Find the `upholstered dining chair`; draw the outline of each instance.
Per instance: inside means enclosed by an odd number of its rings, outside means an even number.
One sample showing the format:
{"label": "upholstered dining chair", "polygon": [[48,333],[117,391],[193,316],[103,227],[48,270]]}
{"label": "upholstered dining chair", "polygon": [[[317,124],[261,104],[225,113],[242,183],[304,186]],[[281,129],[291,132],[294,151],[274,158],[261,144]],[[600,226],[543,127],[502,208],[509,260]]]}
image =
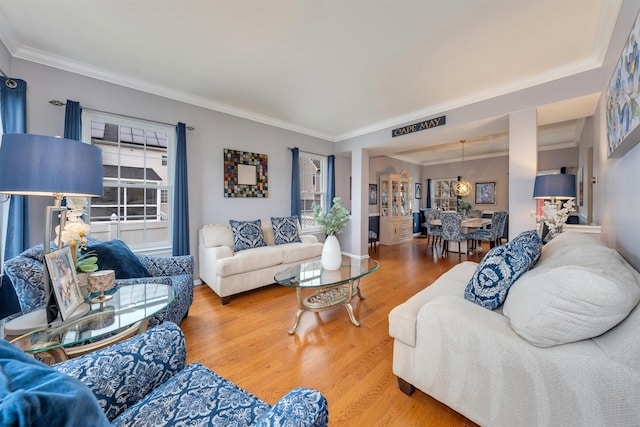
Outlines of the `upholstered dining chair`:
{"label": "upholstered dining chair", "polygon": [[[438,211],[433,208],[427,208],[424,210],[425,218],[425,222],[423,225],[427,231],[427,250],[430,246],[433,249],[437,239],[441,239],[442,235],[442,226],[435,226],[431,224],[431,221],[438,218]],[[431,239],[431,244],[429,244],[429,239]]]}
{"label": "upholstered dining chair", "polygon": [[[503,237],[505,234],[505,230],[509,215],[508,216],[508,211],[501,211],[505,213],[504,214],[501,218],[501,222],[499,225],[499,230],[498,235],[496,240],[496,244],[499,245],[503,244]],[[505,237],[507,240],[508,242],[508,237]]]}
{"label": "upholstered dining chair", "polygon": [[495,211],[492,215],[490,229],[479,229],[470,234],[473,241],[485,241],[490,243],[490,249],[498,245],[499,239],[503,232],[506,219],[507,211]]}
{"label": "upholstered dining chair", "polygon": [[471,234],[462,232],[461,223],[463,219],[463,214],[460,212],[443,212],[439,215],[442,222],[442,234],[443,248],[442,252],[443,256],[449,252],[449,242],[453,241],[458,243],[459,262],[461,259],[461,242],[471,240]]}

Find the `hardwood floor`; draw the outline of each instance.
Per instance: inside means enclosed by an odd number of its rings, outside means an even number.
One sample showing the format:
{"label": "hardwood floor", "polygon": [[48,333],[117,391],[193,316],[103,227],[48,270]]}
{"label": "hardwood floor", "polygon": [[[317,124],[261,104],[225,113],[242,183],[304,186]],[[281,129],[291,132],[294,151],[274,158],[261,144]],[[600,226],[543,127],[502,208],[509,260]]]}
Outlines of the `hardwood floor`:
{"label": "hardwood floor", "polygon": [[305,312],[295,335],[287,333],[293,322],[296,309],[296,297],[293,289],[275,285],[233,297],[228,305],[222,306],[218,297],[205,285],[196,287],[194,301],[188,316],[180,325],[186,335],[188,362],[198,361],[271,404],[295,387],[304,386],[319,389],[328,398],[330,426],[471,426],[475,425],[446,406],[417,390],[410,398],[399,390],[396,377],[392,374],[392,340],[388,334],[388,314],[391,309],[431,283],[442,273],[459,262],[456,253],[445,259],[426,250],[426,239],[416,238],[413,242],[395,246],[378,246],[377,252],[369,255],[382,263],[380,269],[362,279],[360,286],[365,300],[353,299],[354,311],[362,326],[356,328],[349,320],[346,310],[342,306],[319,313]]}

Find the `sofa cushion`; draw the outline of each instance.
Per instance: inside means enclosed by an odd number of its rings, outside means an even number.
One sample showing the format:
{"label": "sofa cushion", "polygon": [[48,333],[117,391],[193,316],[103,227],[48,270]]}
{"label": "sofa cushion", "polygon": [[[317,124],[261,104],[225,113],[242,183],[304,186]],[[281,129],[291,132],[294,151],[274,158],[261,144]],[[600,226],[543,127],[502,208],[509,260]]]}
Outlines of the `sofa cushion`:
{"label": "sofa cushion", "polygon": [[604,333],[621,322],[640,301],[640,287],[634,280],[625,282],[604,274],[597,269],[576,265],[568,265],[554,268],[535,269],[527,273],[513,286],[505,303],[504,314],[509,318],[514,331],[536,346],[547,347],[581,340],[594,337]]}
{"label": "sofa cushion", "polygon": [[14,346],[4,340],[0,340],[0,423],[4,426],[37,426],[41,425],[62,426],[84,425],[97,426],[108,426],[109,423],[97,400],[89,388],[79,381],[53,369],[30,357]]}
{"label": "sofa cushion", "polygon": [[98,259],[98,268],[101,270],[114,270],[116,279],[122,279],[146,277],[151,277],[151,275],[146,267],[122,240],[112,240],[107,242],[103,242],[87,246],[87,252],[95,252]]}
{"label": "sofa cushion", "polygon": [[542,244],[536,232],[523,232],[512,241],[504,245],[492,248],[482,260],[478,266],[473,276],[467,285],[464,295],[465,299],[492,310],[500,306],[506,298],[510,288],[517,279],[529,269],[533,262],[539,255]]}
{"label": "sofa cushion", "polygon": [[298,216],[291,216],[289,217],[271,217],[271,222],[275,238],[275,244],[278,245],[297,242],[301,242],[299,235],[298,224]]}
{"label": "sofa cushion", "polygon": [[283,260],[283,252],[280,247],[270,246],[265,246],[250,250],[237,252],[231,257],[221,258],[216,261],[216,269],[218,277],[225,277],[233,275],[257,270],[282,264]]}
{"label": "sofa cushion", "polygon": [[229,220],[234,241],[234,251],[237,252],[248,249],[259,247],[266,246],[263,236],[260,220],[248,221],[243,221]]}
{"label": "sofa cushion", "polygon": [[307,260],[317,257],[321,257],[323,245],[322,243],[300,243],[295,243],[279,245],[278,248],[282,249],[283,257],[282,262],[286,264],[287,263],[301,262]]}
{"label": "sofa cushion", "polygon": [[270,219],[262,219],[261,222],[261,226],[262,230],[263,238],[266,244],[266,245],[271,246],[275,245],[275,238],[274,231],[272,227],[272,224]]}
{"label": "sofa cushion", "polygon": [[207,224],[202,229],[202,235],[205,247],[210,247],[227,246],[233,249],[234,243],[233,234],[229,225],[223,224]]}

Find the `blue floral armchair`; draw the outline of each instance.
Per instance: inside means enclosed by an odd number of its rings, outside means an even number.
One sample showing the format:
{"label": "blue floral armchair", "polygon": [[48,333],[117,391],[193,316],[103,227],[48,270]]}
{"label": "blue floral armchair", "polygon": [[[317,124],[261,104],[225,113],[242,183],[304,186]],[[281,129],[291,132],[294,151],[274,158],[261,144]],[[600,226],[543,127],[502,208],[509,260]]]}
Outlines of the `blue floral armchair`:
{"label": "blue floral armchair", "polygon": [[326,426],[328,422],[327,400],[319,391],[307,388],[297,388],[288,392],[273,407],[198,363],[186,365],[186,349],[184,335],[178,326],[171,322],[166,323],[107,348],[49,367],[31,358],[4,340],[0,340],[0,423],[18,427],[35,425],[148,426],[317,426]]}
{"label": "blue floral armchair", "polygon": [[[149,327],[155,326],[165,321],[171,321],[177,324],[186,316],[193,301],[193,256],[160,256],[134,255],[142,262],[152,277],[133,278],[116,280],[116,286],[120,286],[137,283],[161,283],[170,285],[174,288],[175,296],[174,301],[164,310],[153,316],[149,321]],[[22,313],[27,313],[44,305],[45,299],[43,285],[43,245],[41,244],[28,249],[19,255],[5,262],[4,267],[4,272],[13,285]],[[55,244],[52,243],[51,251],[56,249]],[[99,242],[92,238],[92,242]]]}

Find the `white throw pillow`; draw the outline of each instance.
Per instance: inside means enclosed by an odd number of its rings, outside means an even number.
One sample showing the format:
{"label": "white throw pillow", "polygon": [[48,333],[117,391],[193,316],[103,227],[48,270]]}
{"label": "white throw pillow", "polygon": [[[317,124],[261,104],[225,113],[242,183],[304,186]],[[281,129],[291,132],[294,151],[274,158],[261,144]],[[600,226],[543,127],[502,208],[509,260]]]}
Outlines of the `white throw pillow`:
{"label": "white throw pillow", "polygon": [[577,341],[601,335],[622,321],[640,301],[640,288],[635,280],[624,282],[587,267],[571,265],[547,269],[535,269],[523,275],[512,287],[504,305],[504,313],[510,320],[513,330],[528,341],[537,346],[546,347]]}

